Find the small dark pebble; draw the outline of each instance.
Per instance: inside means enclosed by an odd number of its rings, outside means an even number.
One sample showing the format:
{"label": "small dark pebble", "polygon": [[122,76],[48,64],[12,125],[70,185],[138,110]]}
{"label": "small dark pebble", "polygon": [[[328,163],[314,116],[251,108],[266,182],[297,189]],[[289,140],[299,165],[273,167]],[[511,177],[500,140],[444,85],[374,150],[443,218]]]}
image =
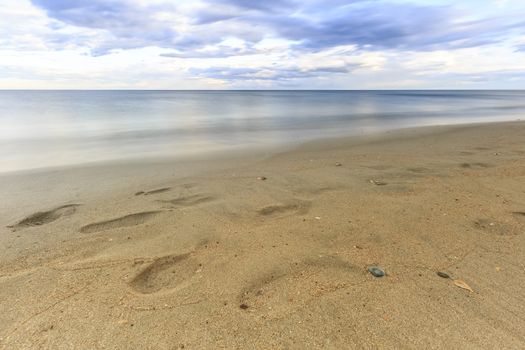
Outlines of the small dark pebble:
{"label": "small dark pebble", "polygon": [[259,180],[263,180],[261,181],[267,180],[267,177],[263,176],[260,176],[256,178]]}
{"label": "small dark pebble", "polygon": [[244,310],[248,309],[249,307],[247,304],[243,303],[244,304],[240,304],[240,308]]}
{"label": "small dark pebble", "polygon": [[343,163],[337,162],[336,161],[335,166],[339,167],[343,165],[341,164]]}
{"label": "small dark pebble", "polygon": [[444,272],[439,271],[438,270],[437,275],[440,277],[448,279],[451,278],[450,275]]}
{"label": "small dark pebble", "polygon": [[136,192],[135,195],[136,196],[137,196],[141,195],[145,193],[144,191],[138,191],[140,192]]}
{"label": "small dark pebble", "polygon": [[368,267],[368,271],[375,277],[382,277],[386,275],[384,271],[380,268],[379,267],[371,266],[372,267]]}

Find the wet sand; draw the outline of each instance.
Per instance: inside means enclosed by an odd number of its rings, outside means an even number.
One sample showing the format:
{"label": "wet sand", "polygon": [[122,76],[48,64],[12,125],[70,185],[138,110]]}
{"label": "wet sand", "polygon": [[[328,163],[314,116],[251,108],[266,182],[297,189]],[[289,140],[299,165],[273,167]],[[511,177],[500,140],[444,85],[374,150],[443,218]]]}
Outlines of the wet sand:
{"label": "wet sand", "polygon": [[[0,208],[0,347],[4,349],[40,348],[51,349],[350,349],[355,348],[516,349],[525,348],[525,163],[525,122],[406,129],[377,135],[319,141],[284,150],[191,161],[157,161],[96,165],[0,175],[0,189],[3,199]],[[387,275],[377,278],[366,269],[378,265]],[[446,273],[450,278],[439,277],[436,272]]]}

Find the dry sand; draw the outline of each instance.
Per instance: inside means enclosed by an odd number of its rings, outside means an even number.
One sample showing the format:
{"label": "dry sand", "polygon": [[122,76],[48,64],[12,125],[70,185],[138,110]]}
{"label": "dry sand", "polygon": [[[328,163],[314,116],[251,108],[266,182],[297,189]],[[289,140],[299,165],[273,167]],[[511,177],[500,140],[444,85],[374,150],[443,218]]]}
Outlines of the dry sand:
{"label": "dry sand", "polygon": [[[316,142],[270,154],[233,155],[228,158],[187,162],[163,161],[89,166],[0,176],[2,199],[0,210],[0,346],[4,349],[44,348],[49,349],[370,349],[386,348],[421,349],[525,349],[525,122],[411,129],[378,135]],[[366,270],[371,265],[382,267],[388,275],[377,279]],[[437,271],[449,273],[451,280],[437,276]],[[459,288],[460,280],[473,290]]]}

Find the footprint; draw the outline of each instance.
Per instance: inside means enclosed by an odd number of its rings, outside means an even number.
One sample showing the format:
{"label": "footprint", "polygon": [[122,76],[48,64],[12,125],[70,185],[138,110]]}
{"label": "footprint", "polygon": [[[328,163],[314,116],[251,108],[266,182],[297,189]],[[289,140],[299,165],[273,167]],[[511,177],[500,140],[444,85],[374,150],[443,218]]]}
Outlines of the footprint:
{"label": "footprint", "polygon": [[333,186],[312,187],[308,187],[298,188],[292,191],[296,194],[300,197],[303,196],[309,197],[307,196],[316,196],[321,195],[325,193],[337,191],[343,189],[344,187],[339,185],[335,185]]}
{"label": "footprint", "polygon": [[161,188],[153,190],[147,191],[140,191],[135,193],[135,196],[144,195],[149,195],[163,193],[171,190],[171,187],[164,187],[166,188]]}
{"label": "footprint", "polygon": [[86,233],[92,233],[111,229],[139,225],[144,223],[152,218],[157,215],[161,211],[150,211],[148,212],[144,212],[136,213],[128,215],[118,218],[110,220],[89,224],[81,228],[79,232]]}
{"label": "footprint", "polygon": [[462,163],[460,166],[463,168],[471,169],[472,168],[487,168],[491,166],[485,163],[477,162],[479,163]]}
{"label": "footprint", "polygon": [[407,168],[407,170],[413,173],[429,173],[431,170],[427,168],[423,167],[413,167],[411,168]]}
{"label": "footprint", "polygon": [[26,217],[14,225],[9,226],[7,227],[15,229],[20,228],[25,228],[29,227],[38,226],[50,223],[58,219],[63,216],[70,215],[74,213],[79,204],[67,204],[48,211],[38,212]]}
{"label": "footprint", "polygon": [[200,265],[196,259],[189,253],[180,255],[171,255],[158,258],[132,279],[129,283],[130,287],[137,292],[143,294],[150,294],[169,289],[173,289],[192,277],[200,269]]}
{"label": "footprint", "polygon": [[479,230],[504,236],[516,234],[516,228],[508,224],[503,223],[495,221],[488,219],[479,219],[474,221],[474,227]]}
{"label": "footprint", "polygon": [[284,216],[296,214],[302,215],[307,214],[310,208],[311,203],[307,201],[298,201],[298,202],[286,204],[269,205],[258,210],[258,215],[266,217],[280,216]]}
{"label": "footprint", "polygon": [[171,190],[171,187],[164,187],[166,188],[161,188],[145,192],[144,195],[149,195],[163,193]]}
{"label": "footprint", "polygon": [[327,256],[312,260],[308,260],[292,265],[286,270],[281,269],[275,270],[255,279],[242,290],[239,296],[239,304],[275,316],[301,307],[313,299],[349,286],[345,283],[354,284],[360,283],[367,278],[360,268],[337,257]]}
{"label": "footprint", "polygon": [[191,206],[200,204],[208,202],[215,200],[215,197],[206,195],[202,195],[196,194],[198,195],[185,196],[177,198],[170,200],[159,200],[159,202],[169,204],[173,206],[179,207],[180,206]]}
{"label": "footprint", "polygon": [[393,166],[385,165],[375,165],[373,166],[366,166],[366,168],[371,168],[369,169],[377,170],[381,171],[391,169],[392,167]]}

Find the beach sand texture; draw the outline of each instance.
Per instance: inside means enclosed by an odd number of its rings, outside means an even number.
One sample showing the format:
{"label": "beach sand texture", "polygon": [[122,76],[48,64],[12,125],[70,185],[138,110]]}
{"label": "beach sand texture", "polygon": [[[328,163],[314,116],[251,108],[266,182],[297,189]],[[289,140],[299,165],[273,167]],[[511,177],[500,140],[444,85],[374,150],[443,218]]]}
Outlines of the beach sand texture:
{"label": "beach sand texture", "polygon": [[[525,349],[525,122],[504,123],[408,129],[369,136],[313,142],[277,153],[240,156],[191,165],[165,161],[58,169],[0,176],[3,200],[0,221],[0,348],[5,349],[417,349]],[[374,277],[367,269],[375,265],[387,272],[385,277]]]}

